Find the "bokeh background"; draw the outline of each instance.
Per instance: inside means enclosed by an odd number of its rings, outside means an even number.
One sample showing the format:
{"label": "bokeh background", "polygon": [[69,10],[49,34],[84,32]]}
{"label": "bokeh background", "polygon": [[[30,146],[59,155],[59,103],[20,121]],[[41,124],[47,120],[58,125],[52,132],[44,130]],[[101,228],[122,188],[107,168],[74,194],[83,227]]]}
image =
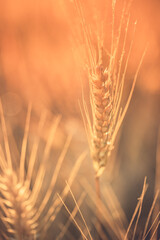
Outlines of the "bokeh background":
{"label": "bokeh background", "polygon": [[[62,114],[62,119],[57,134],[56,140],[53,144],[53,148],[56,153],[62,148],[67,135],[72,134],[73,138],[62,171],[61,185],[65,184],[68,172],[63,170],[71,167],[82,151],[89,149],[78,102],[81,101],[83,89],[87,102],[89,96],[88,81],[83,62],[79,54],[82,46],[76,37],[76,15],[73,11],[73,1],[49,0],[44,1],[18,0],[11,1],[7,0],[0,0],[0,94],[2,101],[6,120],[9,124],[18,144],[20,144],[23,134],[24,125],[28,103],[32,101],[33,107],[33,116],[30,129],[32,135],[36,126],[38,117],[43,110],[47,109],[49,113],[49,119],[57,115]],[[132,80],[139,60],[144,50],[146,45],[148,45],[147,51],[138,77],[134,93],[127,113],[117,140],[115,151],[112,157],[115,164],[107,169],[104,173],[101,182],[103,191],[106,182],[110,182],[128,218],[130,220],[142,188],[144,178],[146,175],[149,186],[144,203],[144,210],[142,216],[142,224],[144,224],[150,206],[154,196],[156,165],[156,154],[158,143],[158,130],[160,126],[160,32],[159,24],[160,22],[160,0],[133,0],[131,7],[131,22],[137,21],[137,28],[135,37],[133,54],[128,67],[126,95]],[[88,154],[88,159],[83,163],[85,167],[80,170],[80,176],[89,179],[94,187],[94,178],[91,159]],[[77,185],[75,184],[73,192],[78,197],[82,188],[77,180]],[[92,1],[87,0],[85,5],[86,9],[92,6]],[[85,205],[86,219],[89,219],[90,209],[89,211]],[[99,1],[100,9],[106,1]],[[129,29],[129,36],[128,41],[130,41],[132,36]],[[42,137],[44,141],[47,134],[42,133]],[[72,230],[72,234],[77,230]]]}

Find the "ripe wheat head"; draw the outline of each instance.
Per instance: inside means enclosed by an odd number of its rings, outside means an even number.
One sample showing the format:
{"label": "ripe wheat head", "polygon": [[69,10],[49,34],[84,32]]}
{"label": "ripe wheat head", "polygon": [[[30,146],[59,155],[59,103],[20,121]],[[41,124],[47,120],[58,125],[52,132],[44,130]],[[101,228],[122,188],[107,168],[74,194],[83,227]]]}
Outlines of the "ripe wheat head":
{"label": "ripe wheat head", "polygon": [[[123,95],[128,65],[132,50],[134,40],[132,39],[129,45],[129,49],[126,47],[127,43],[127,37],[130,18],[129,15],[129,8],[128,4],[124,4],[119,22],[119,27],[115,26],[115,17],[116,1],[113,0],[111,8],[112,14],[112,18],[110,38],[111,39],[109,48],[105,43],[105,31],[96,31],[94,26],[90,27],[85,18],[84,9],[81,0],[75,0],[74,2],[81,22],[85,52],[86,54],[85,58],[88,66],[88,76],[90,88],[90,99],[92,114],[92,118],[91,120],[84,100],[84,113],[85,124],[89,141],[91,154],[95,171],[97,177],[101,175],[112,152],[117,134],[128,108],[133,92],[138,74],[144,55],[142,57],[135,73],[130,91],[128,97],[123,107],[121,103]],[[133,27],[133,38],[134,38],[136,22]],[[102,25],[102,22],[96,24]]]}

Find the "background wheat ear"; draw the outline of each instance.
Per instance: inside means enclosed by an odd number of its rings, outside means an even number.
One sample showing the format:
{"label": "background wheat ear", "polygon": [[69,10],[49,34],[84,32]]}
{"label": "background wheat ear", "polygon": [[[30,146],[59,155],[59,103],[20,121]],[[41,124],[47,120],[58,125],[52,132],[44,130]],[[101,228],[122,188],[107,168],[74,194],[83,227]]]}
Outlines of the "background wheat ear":
{"label": "background wheat ear", "polygon": [[[60,120],[59,116],[53,120],[44,150],[41,154],[42,158],[38,163],[37,154],[39,150],[39,144],[40,140],[39,135],[35,139],[32,146],[31,152],[29,152],[29,160],[27,161],[28,157],[27,150],[27,145],[31,113],[31,105],[29,106],[27,115],[25,128],[20,157],[20,162],[17,158],[16,163],[12,160],[12,153],[9,146],[9,142],[7,134],[7,130],[2,107],[0,102],[0,107],[1,123],[4,141],[4,151],[2,146],[0,146],[0,206],[1,218],[4,228],[4,234],[9,237],[13,237],[18,240],[26,239],[27,240],[40,239],[44,237],[51,222],[55,220],[57,214],[60,209],[61,202],[56,200],[53,193],[53,190],[57,180],[61,166],[72,137],[68,137],[55,166],[52,170],[52,174],[47,186],[46,187],[45,178],[48,173],[47,164],[48,158],[49,158],[55,133]],[[42,114],[38,127],[38,134],[42,131],[46,117],[46,114]],[[75,176],[71,176],[73,181]],[[67,194],[66,190],[63,195]],[[43,186],[45,182],[45,189]],[[73,174],[77,171],[78,167]]]}

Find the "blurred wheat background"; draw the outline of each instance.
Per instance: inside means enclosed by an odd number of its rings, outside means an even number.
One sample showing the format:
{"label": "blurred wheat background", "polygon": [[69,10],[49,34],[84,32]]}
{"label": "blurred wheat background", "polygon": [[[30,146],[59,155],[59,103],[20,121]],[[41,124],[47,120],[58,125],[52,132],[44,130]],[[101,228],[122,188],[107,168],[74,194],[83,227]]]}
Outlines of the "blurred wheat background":
{"label": "blurred wheat background", "polygon": [[[28,157],[40,113],[47,109],[48,121],[39,136],[43,145],[47,140],[52,118],[61,115],[61,119],[54,138],[47,168],[54,168],[58,157],[68,136],[72,135],[72,139],[61,169],[56,191],[60,192],[66,185],[65,180],[69,178],[71,169],[82,152],[89,149],[78,101],[82,101],[82,91],[88,104],[89,98],[88,81],[83,60],[83,44],[78,36],[82,35],[77,29],[78,18],[75,13],[72,1],[52,0],[40,1],[0,0],[0,94],[11,148],[15,159],[20,151],[24,130],[25,121],[29,102],[33,105],[30,125],[29,140],[27,151]],[[111,185],[129,221],[134,211],[138,198],[141,193],[145,175],[149,186],[145,198],[140,226],[144,226],[148,213],[152,203],[155,189],[156,165],[156,154],[159,150],[158,139],[158,132],[160,128],[160,16],[160,0],[134,0],[131,5],[131,22],[137,21],[137,25],[132,56],[129,62],[124,96],[127,94],[132,82],[133,74],[136,70],[137,64],[144,50],[144,46],[148,44],[148,48],[139,74],[133,96],[119,134],[115,150],[111,157],[112,162],[101,178],[102,190],[105,194],[106,184]],[[73,185],[72,190],[77,200],[82,197],[82,192],[87,190],[84,187],[86,179],[94,189],[94,174],[91,160],[88,154],[79,171]],[[91,24],[92,19],[104,18],[108,1],[94,1],[88,0],[84,2],[87,21]],[[46,239],[56,239],[69,217],[64,208],[59,214],[55,222],[48,232]],[[82,210],[87,223],[92,228],[94,212],[89,200],[82,203]],[[80,238],[79,232],[72,223],[62,238],[67,239],[76,239]],[[101,15],[96,18],[93,13],[94,5],[98,5]],[[71,210],[75,205],[68,196],[67,203]],[[103,34],[107,36],[110,26],[110,21]],[[129,27],[128,42],[132,39],[132,31]],[[123,2],[117,0],[120,9]],[[116,11],[117,22],[120,12]],[[2,142],[2,129],[0,138]]]}

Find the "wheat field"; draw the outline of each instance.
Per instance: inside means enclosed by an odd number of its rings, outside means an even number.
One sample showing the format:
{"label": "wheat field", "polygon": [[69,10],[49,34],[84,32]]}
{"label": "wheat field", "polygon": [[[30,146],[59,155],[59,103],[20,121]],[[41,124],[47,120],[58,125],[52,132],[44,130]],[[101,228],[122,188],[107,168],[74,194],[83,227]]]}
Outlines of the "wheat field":
{"label": "wheat field", "polygon": [[97,240],[160,240],[160,235],[160,92],[159,66],[160,58],[160,43],[159,16],[160,4],[158,0],[129,0],[76,0],[18,1],[0,0],[0,28],[1,32],[0,45],[0,100],[0,240],[70,240],[74,239]]}

